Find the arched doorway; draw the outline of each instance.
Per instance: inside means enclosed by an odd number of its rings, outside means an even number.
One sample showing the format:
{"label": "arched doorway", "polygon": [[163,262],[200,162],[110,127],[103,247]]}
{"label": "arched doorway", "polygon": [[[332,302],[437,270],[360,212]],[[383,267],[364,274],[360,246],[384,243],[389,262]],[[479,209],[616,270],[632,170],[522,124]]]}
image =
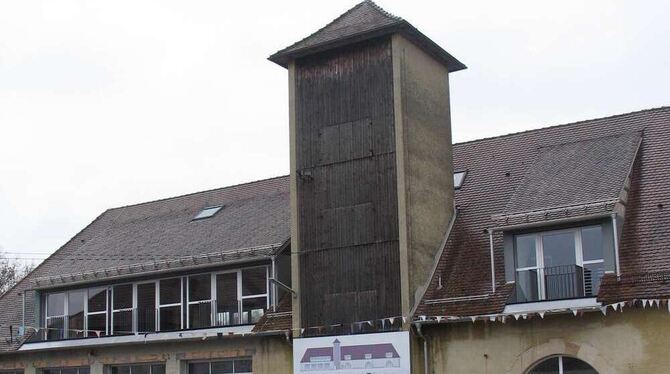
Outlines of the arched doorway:
{"label": "arched doorway", "polygon": [[535,364],[527,373],[530,374],[598,374],[598,372],[589,364],[579,359],[572,357],[559,355],[546,358]]}

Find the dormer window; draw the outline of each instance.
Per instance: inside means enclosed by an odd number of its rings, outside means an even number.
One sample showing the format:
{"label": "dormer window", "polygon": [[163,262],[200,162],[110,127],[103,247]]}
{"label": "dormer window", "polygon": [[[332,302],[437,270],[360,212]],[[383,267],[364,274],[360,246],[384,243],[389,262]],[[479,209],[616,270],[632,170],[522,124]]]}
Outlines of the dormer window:
{"label": "dormer window", "polygon": [[516,302],[526,302],[544,300],[557,300],[596,296],[600,285],[600,280],[604,273],[603,229],[601,225],[596,225],[570,229],[514,235],[514,252],[516,295]]}
{"label": "dormer window", "polygon": [[197,220],[209,218],[213,216],[219,212],[223,207],[224,206],[213,206],[211,207],[207,207],[201,210],[193,219],[193,220]]}

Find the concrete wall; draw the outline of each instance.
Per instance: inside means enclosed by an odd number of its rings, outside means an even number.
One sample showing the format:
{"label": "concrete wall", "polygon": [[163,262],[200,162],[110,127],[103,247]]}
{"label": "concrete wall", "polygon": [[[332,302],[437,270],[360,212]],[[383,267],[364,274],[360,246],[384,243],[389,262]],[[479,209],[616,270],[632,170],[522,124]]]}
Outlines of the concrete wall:
{"label": "concrete wall", "polygon": [[39,368],[54,367],[90,366],[92,374],[103,374],[107,365],[134,363],[154,363],[165,362],[167,374],[187,373],[186,367],[189,360],[214,360],[252,357],[253,372],[263,374],[287,374],[292,373],[292,347],[281,337],[247,337],[243,338],[224,338],[220,340],[210,338],[206,341],[197,341],[140,345],[132,345],[98,348],[59,350],[40,352],[16,354],[0,356],[0,370],[6,369],[25,368],[25,374],[39,373]]}
{"label": "concrete wall", "polygon": [[610,309],[605,317],[600,313],[589,313],[579,317],[568,315],[536,317],[531,320],[525,320],[490,323],[483,322],[442,325],[434,325],[426,329],[430,344],[430,373],[524,373],[535,363],[547,356],[562,354],[578,358],[590,364],[601,374],[665,373],[670,372],[670,356],[667,352],[670,345],[670,316],[665,306],[660,309],[626,309],[622,312],[615,312]]}
{"label": "concrete wall", "polygon": [[453,214],[453,175],[448,69],[399,34],[395,34],[392,40],[394,87],[394,109],[396,132],[399,226],[403,315],[408,315],[423,292],[423,288],[428,281]]}

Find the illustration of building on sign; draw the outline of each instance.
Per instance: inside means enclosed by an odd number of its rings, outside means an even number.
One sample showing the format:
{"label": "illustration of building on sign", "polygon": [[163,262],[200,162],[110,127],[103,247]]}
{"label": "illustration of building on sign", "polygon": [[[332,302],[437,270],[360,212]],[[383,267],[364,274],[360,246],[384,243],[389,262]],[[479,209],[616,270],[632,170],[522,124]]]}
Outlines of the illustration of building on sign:
{"label": "illustration of building on sign", "polygon": [[336,370],[366,369],[387,368],[398,368],[401,366],[400,361],[400,357],[393,344],[388,343],[363,345],[341,346],[340,340],[334,339],[332,347],[307,348],[300,362],[300,371],[305,372],[313,371]]}

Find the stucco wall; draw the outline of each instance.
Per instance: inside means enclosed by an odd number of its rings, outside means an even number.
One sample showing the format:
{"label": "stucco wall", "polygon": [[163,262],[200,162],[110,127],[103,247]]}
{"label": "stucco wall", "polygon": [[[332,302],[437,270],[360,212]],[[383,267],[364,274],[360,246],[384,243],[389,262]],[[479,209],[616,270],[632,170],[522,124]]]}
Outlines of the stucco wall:
{"label": "stucco wall", "polygon": [[408,315],[421,295],[430,275],[453,214],[453,173],[448,72],[447,68],[401,35],[397,34],[392,36],[394,103],[397,171],[402,300],[403,315]]}
{"label": "stucco wall", "polygon": [[166,372],[170,374],[186,373],[186,365],[189,360],[208,360],[242,358],[252,357],[253,372],[261,374],[287,374],[292,373],[292,347],[281,337],[247,337],[245,338],[224,338],[219,340],[211,338],[207,341],[193,341],[181,343],[174,343],[135,345],[98,348],[91,348],[80,350],[60,350],[0,356],[0,370],[5,369],[25,368],[25,374],[39,373],[38,368],[51,367],[84,366],[90,366],[92,374],[105,374],[104,368],[108,365],[134,363],[165,362],[166,366]]}
{"label": "stucco wall", "polygon": [[442,325],[426,328],[430,338],[430,373],[523,373],[539,360],[550,355],[563,354],[579,358],[590,364],[602,374],[663,373],[670,372],[670,355],[667,350],[670,345],[670,316],[665,306],[660,309],[625,309],[621,312],[608,311],[607,317],[597,313],[589,313],[579,317],[568,315],[536,317],[531,320],[525,320],[490,323],[483,322]]}

